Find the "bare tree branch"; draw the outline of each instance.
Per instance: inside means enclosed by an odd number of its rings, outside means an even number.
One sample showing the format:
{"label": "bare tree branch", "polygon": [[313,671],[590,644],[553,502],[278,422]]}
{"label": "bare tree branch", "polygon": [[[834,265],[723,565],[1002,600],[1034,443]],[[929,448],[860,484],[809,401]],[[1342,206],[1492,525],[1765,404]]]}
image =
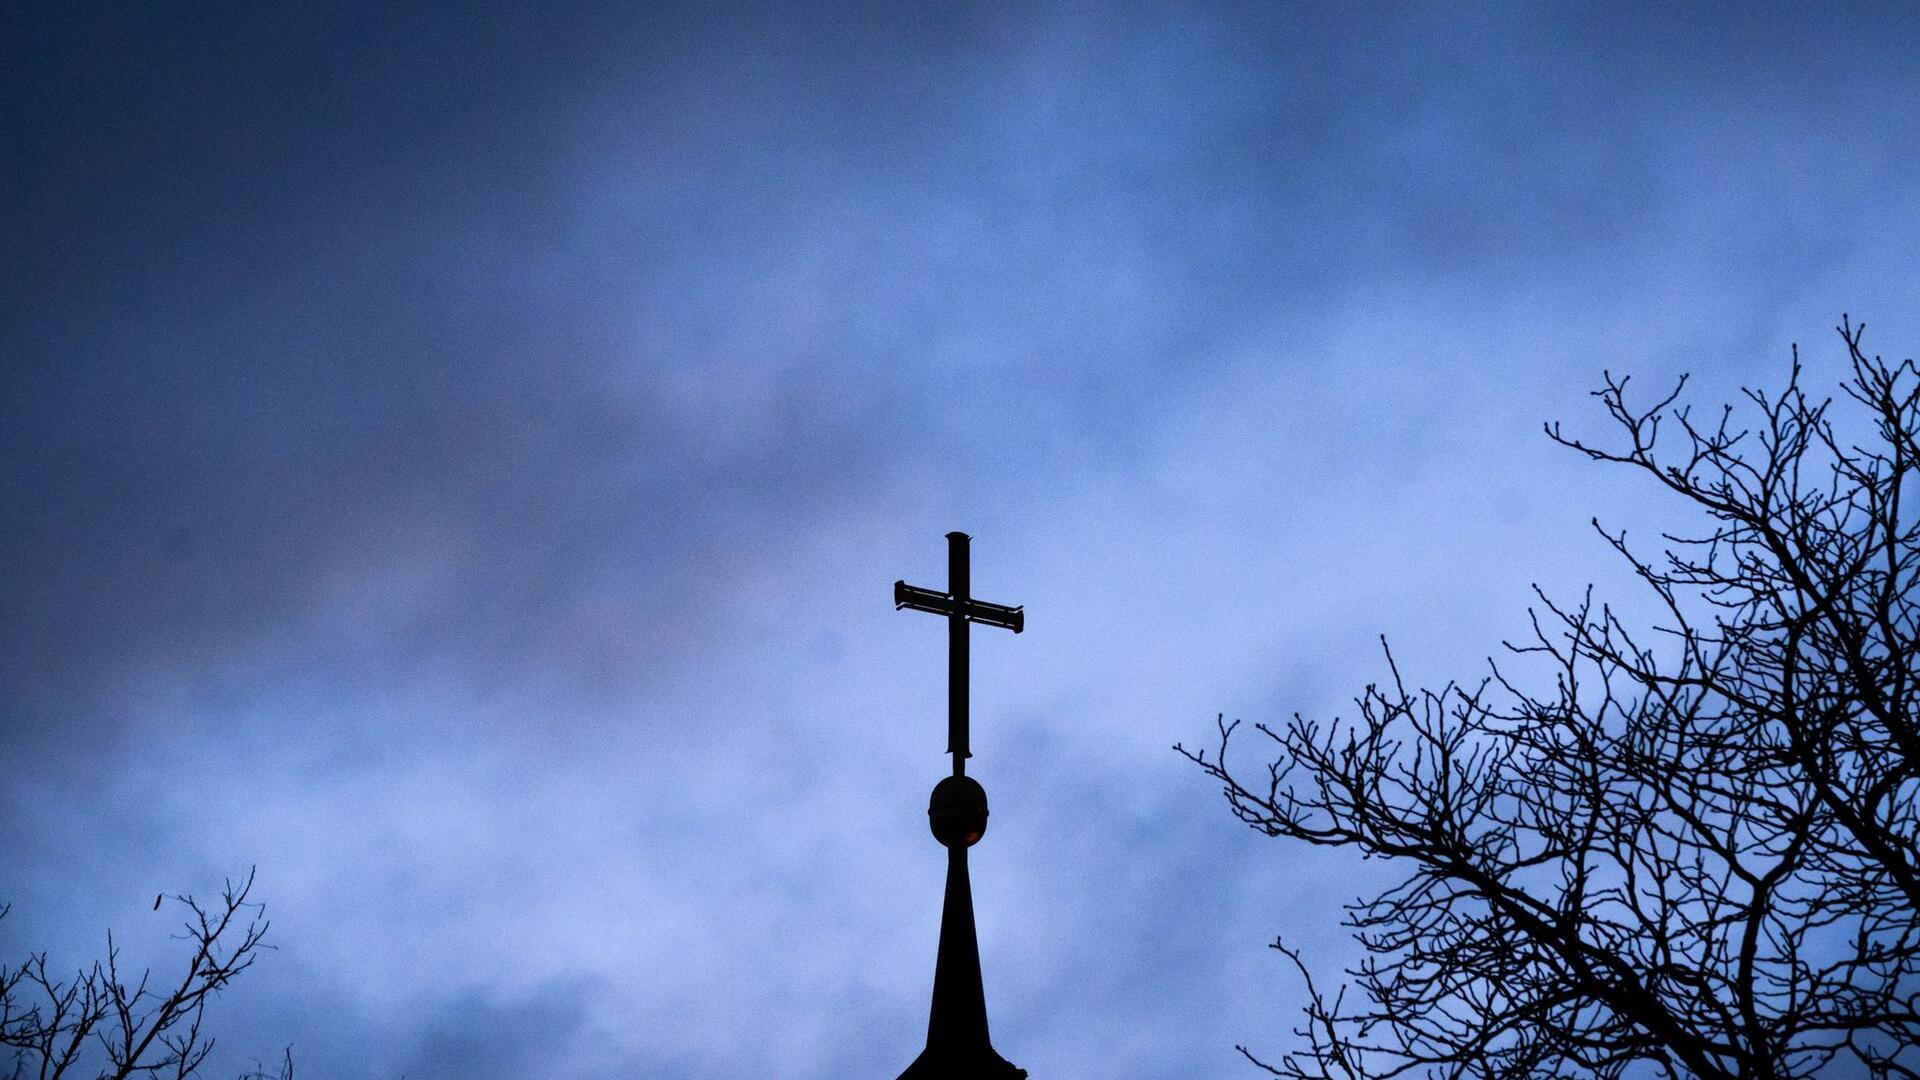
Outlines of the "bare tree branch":
{"label": "bare tree branch", "polygon": [[1308,981],[1300,1048],[1272,1062],[1241,1052],[1272,1076],[1572,1076],[1803,1077],[1841,1066],[1876,1077],[1920,1076],[1920,580],[1920,518],[1906,492],[1920,463],[1920,368],[1866,355],[1860,326],[1837,327],[1851,363],[1839,403],[1861,410],[1866,439],[1843,439],[1826,400],[1806,395],[1797,350],[1786,387],[1703,418],[1681,403],[1686,379],[1645,407],[1628,402],[1628,379],[1607,374],[1596,395],[1620,438],[1592,443],[1547,425],[1548,437],[1596,461],[1636,468],[1700,512],[1708,524],[1697,536],[1670,536],[1660,559],[1639,556],[1622,534],[1594,527],[1659,602],[1664,622],[1640,633],[1589,594],[1571,605],[1540,595],[1528,640],[1507,646],[1523,679],[1497,664],[1479,685],[1408,690],[1389,651],[1390,684],[1364,689],[1355,719],[1254,726],[1275,756],[1257,780],[1226,763],[1236,724],[1220,723],[1215,750],[1175,748],[1221,784],[1233,814],[1262,833],[1396,860],[1406,871],[1399,884],[1348,907],[1348,924],[1368,954],[1329,1003],[1297,953],[1278,945]]}
{"label": "bare tree branch", "polygon": [[[208,1001],[259,958],[269,924],[263,919],[264,906],[249,899],[255,872],[238,882],[227,881],[218,903],[203,904],[187,894],[170,898],[187,913],[179,939],[190,943],[191,955],[180,978],[160,989],[152,988],[152,973],[144,970],[130,986],[120,971],[118,946],[109,932],[104,958],[64,979],[49,973],[46,953],[33,953],[15,967],[0,966],[0,1052],[10,1051],[12,1080],[89,1076],[93,1080],[167,1077],[178,1080],[197,1075],[216,1044],[203,1028]],[[291,1080],[293,1064],[289,1053],[278,1076]],[[241,1080],[267,1080],[268,1074],[258,1068]]]}

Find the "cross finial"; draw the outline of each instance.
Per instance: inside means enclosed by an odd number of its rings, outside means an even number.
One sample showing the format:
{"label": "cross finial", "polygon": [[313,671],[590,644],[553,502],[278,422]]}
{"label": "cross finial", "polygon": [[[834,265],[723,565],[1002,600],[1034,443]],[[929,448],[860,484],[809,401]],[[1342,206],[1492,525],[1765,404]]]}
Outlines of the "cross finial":
{"label": "cross finial", "polygon": [[944,593],[908,585],[901,579],[894,584],[895,609],[909,609],[944,615],[949,619],[949,752],[954,755],[953,775],[965,775],[965,759],[971,756],[969,746],[969,623],[974,622],[1010,629],[1017,634],[1024,630],[1024,609],[972,599],[970,576],[970,536],[957,530],[946,535],[949,545],[949,589]]}

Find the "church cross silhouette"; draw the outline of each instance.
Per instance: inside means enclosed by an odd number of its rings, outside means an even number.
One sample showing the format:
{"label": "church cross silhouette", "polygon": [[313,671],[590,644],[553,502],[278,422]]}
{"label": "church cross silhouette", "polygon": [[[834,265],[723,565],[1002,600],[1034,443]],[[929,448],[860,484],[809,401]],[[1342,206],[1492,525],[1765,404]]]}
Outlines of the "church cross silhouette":
{"label": "church cross silhouette", "polygon": [[964,772],[969,750],[969,625],[975,621],[1020,633],[1024,628],[1024,609],[978,601],[971,596],[969,535],[949,532],[949,588],[945,594],[895,581],[895,607],[945,615],[949,625],[949,751],[953,756],[953,772],[935,786],[929,804],[929,825],[936,839],[948,849],[948,869],[926,1048],[900,1076],[898,1080],[1019,1080],[1028,1074],[1000,1057],[990,1043],[967,863],[967,850],[983,836],[989,811],[984,789]]}

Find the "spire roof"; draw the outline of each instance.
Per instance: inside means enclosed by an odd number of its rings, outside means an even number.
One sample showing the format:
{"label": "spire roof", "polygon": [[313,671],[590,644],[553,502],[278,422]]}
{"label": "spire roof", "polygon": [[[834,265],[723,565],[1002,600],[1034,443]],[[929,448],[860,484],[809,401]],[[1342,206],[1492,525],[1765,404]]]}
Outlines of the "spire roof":
{"label": "spire roof", "polygon": [[1018,1080],[1028,1074],[1000,1057],[990,1042],[967,863],[967,844],[954,844],[948,848],[949,862],[926,1049],[901,1075],[899,1080]]}

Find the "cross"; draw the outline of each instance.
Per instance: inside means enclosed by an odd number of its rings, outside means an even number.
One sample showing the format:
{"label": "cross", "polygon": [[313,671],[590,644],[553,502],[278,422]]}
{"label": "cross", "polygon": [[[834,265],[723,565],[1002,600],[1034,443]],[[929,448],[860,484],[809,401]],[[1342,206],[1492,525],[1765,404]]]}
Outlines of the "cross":
{"label": "cross", "polygon": [[894,584],[895,609],[909,609],[947,616],[949,627],[949,753],[953,754],[953,775],[965,776],[965,759],[970,756],[968,734],[969,712],[969,623],[974,622],[1010,629],[1018,635],[1024,628],[1023,609],[973,599],[970,593],[970,536],[957,531],[946,534],[949,545],[949,590],[944,593],[908,585],[902,579]]}

